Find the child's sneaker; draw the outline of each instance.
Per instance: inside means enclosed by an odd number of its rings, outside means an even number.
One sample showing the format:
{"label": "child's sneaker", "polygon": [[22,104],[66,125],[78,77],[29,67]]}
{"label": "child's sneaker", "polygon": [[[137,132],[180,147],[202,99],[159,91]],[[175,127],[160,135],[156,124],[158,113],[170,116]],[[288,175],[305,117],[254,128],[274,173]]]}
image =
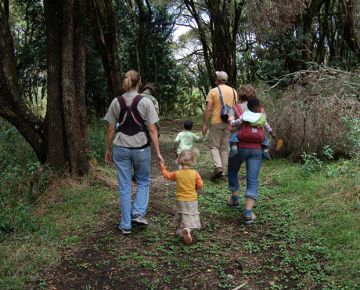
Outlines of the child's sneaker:
{"label": "child's sneaker", "polygon": [[193,241],[191,234],[191,230],[188,228],[184,228],[182,232],[182,237],[183,235],[184,242],[186,245],[190,245]]}
{"label": "child's sneaker", "polygon": [[251,211],[253,210],[246,210],[245,208],[244,213],[244,221],[245,219],[244,224],[247,226],[251,226],[256,218],[255,214]]}
{"label": "child's sneaker", "polygon": [[264,147],[262,151],[262,155],[264,159],[269,160],[271,160],[271,155],[270,157],[269,149],[266,147]]}
{"label": "child's sneaker", "polygon": [[227,203],[228,205],[233,207],[235,208],[239,208],[240,204],[240,199],[238,195],[233,195],[228,199]]}

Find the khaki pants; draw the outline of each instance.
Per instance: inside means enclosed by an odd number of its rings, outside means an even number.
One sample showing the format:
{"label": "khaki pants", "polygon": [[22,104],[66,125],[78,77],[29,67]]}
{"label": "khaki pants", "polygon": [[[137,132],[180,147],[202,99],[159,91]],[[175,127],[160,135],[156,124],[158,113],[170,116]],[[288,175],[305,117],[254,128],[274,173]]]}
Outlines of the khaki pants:
{"label": "khaki pants", "polygon": [[211,154],[215,168],[219,167],[223,169],[223,174],[227,176],[228,162],[228,151],[229,149],[228,140],[231,134],[230,130],[228,129],[228,125],[225,123],[220,123],[218,124],[214,124],[210,126],[208,141],[209,141],[209,146]]}

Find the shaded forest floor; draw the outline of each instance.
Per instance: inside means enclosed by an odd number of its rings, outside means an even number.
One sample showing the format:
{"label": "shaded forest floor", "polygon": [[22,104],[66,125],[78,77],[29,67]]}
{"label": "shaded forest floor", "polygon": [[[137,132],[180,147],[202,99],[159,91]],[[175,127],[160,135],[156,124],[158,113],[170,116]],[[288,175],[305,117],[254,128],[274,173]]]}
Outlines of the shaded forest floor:
{"label": "shaded forest floor", "polygon": [[[255,210],[257,217],[256,224],[250,228],[242,225],[241,210],[234,209],[225,204],[229,195],[226,180],[221,180],[215,183],[208,180],[212,167],[206,139],[198,144],[201,154],[199,163],[196,167],[205,181],[205,186],[199,196],[200,211],[203,229],[196,234],[194,245],[185,246],[176,235],[172,223],[174,208],[175,183],[166,180],[161,176],[157,163],[153,163],[150,203],[147,218],[150,222],[149,227],[135,227],[131,236],[123,236],[118,229],[118,196],[116,190],[110,190],[97,178],[91,178],[84,184],[74,186],[70,194],[57,195],[47,199],[55,206],[60,203],[64,207],[59,214],[48,217],[47,222],[58,226],[60,243],[49,243],[58,249],[58,254],[43,271],[31,275],[26,288],[43,289],[235,289],[310,289],[346,287],[355,288],[359,280],[359,256],[356,252],[359,246],[359,211],[351,193],[344,201],[342,206],[336,205],[337,194],[360,188],[358,183],[339,186],[341,180],[333,181],[324,175],[302,179],[301,167],[282,160],[276,160],[264,163],[261,175],[261,198]],[[163,121],[161,131],[161,149],[168,166],[172,170],[176,169],[172,150],[174,137],[182,128],[182,122]],[[114,167],[98,168],[94,174],[113,186],[116,182]],[[40,208],[37,215],[45,215],[50,210]],[[344,226],[343,219],[350,220],[351,216],[351,223]],[[200,132],[200,124],[196,124],[194,131]],[[345,216],[339,220],[336,217],[338,212]],[[72,219],[70,225],[65,224],[67,219]],[[240,178],[244,180],[244,168]],[[45,249],[46,241],[39,249]],[[346,243],[346,248],[339,248]]]}

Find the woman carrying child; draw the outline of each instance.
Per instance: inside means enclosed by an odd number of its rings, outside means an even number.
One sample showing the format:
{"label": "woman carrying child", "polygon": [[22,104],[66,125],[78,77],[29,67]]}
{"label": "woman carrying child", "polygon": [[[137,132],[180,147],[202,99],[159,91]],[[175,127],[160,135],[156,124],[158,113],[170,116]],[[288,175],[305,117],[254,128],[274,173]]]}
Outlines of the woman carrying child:
{"label": "woman carrying child", "polygon": [[193,242],[192,231],[201,228],[201,226],[198,208],[197,191],[203,187],[203,182],[199,173],[191,167],[195,165],[198,155],[198,151],[193,149],[184,149],[178,156],[177,161],[181,168],[179,170],[172,172],[167,171],[165,163],[161,163],[161,172],[166,179],[172,180],[176,180],[176,212],[174,220],[175,223],[178,227],[177,234],[183,238],[185,244],[190,244]]}
{"label": "woman carrying child", "polygon": [[[240,87],[238,91],[239,101],[237,104],[233,106],[234,115],[235,119],[240,118],[242,114],[249,111],[247,106],[248,100],[252,98],[256,98],[256,94],[255,90],[253,86],[249,84],[245,84]],[[262,151],[264,159],[271,160],[271,157],[269,153],[270,141],[268,135],[269,133],[274,140],[276,137],[270,125],[266,122],[264,126],[266,133],[264,140],[262,144]],[[237,130],[231,134],[229,139],[230,151],[230,156],[236,154],[237,150],[237,144],[239,141],[237,137]],[[265,111],[263,107],[261,107],[261,113],[264,113],[265,117],[266,117]],[[234,130],[229,129],[233,132]]]}
{"label": "woman carrying child", "polygon": [[262,161],[262,143],[265,136],[264,127],[266,123],[265,115],[262,111],[262,108],[259,99],[253,97],[247,100],[247,110],[236,120],[229,121],[230,125],[239,127],[237,136],[239,141],[237,144],[237,152],[229,156],[228,179],[229,185],[229,189],[232,193],[230,201],[234,204],[239,204],[239,199],[238,192],[240,188],[238,177],[238,173],[241,165],[244,161],[246,164],[246,173],[247,185],[245,193],[245,204],[244,213],[245,225],[251,225],[255,218],[255,216],[252,211],[254,205],[258,198],[258,179]]}

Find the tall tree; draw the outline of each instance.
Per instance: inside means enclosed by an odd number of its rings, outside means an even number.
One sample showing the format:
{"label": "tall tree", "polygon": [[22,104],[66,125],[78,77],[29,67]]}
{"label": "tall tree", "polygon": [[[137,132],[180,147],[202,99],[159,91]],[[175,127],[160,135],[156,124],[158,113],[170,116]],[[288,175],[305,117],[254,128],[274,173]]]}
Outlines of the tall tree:
{"label": "tall tree", "polygon": [[107,78],[108,94],[108,104],[110,104],[113,98],[121,94],[121,81],[118,51],[116,24],[114,8],[112,0],[89,0],[88,4],[90,17],[92,24],[93,34],[96,44],[96,49],[101,57]]}
{"label": "tall tree", "polygon": [[[158,3],[141,0],[129,1],[125,4],[118,4],[118,9],[120,16],[126,10],[131,13],[131,17],[126,16],[133,21],[130,26],[126,28],[126,22],[122,21],[125,27],[119,27],[119,33],[124,41],[120,44],[123,50],[122,57],[128,53],[128,61],[123,63],[124,70],[131,68],[136,68],[141,74],[143,83],[148,82],[154,82],[156,86],[157,96],[161,104],[160,110],[165,113],[171,112],[174,107],[174,99],[177,93],[177,85],[179,77],[179,72],[173,56],[171,44],[171,38],[177,13],[168,8],[170,7],[163,0]],[[128,36],[128,41],[125,40]]]}
{"label": "tall tree", "polygon": [[48,43],[48,95],[47,112],[45,120],[33,114],[21,94],[16,63],[16,52],[14,48],[8,18],[2,5],[0,5],[0,81],[1,86],[0,95],[0,115],[16,127],[33,148],[40,162],[48,162],[51,166],[62,169],[69,167],[75,177],[87,172],[89,165],[87,157],[88,146],[84,94],[84,70],[85,58],[83,28],[84,7],[81,0],[71,0],[55,1],[45,0],[44,4]]}
{"label": "tall tree", "polygon": [[17,128],[17,129],[32,146],[39,160],[42,162],[46,161],[46,144],[44,136],[44,124],[27,108],[26,104],[22,98],[19,88],[19,84],[13,40],[10,29],[8,15],[8,11],[5,12],[3,5],[0,5],[0,116],[7,120]]}
{"label": "tall tree", "polygon": [[[196,23],[196,28],[201,42],[208,75],[212,84],[215,82],[213,70],[225,70],[229,75],[228,81],[230,85],[236,86],[237,81],[236,50],[237,39],[241,21],[241,17],[245,7],[246,1],[232,0],[207,0],[201,1],[189,0],[185,0],[184,3]],[[210,41],[208,36],[210,34]]]}
{"label": "tall tree", "polygon": [[359,7],[358,1],[352,0],[342,1],[343,7],[344,5],[345,14],[344,29],[343,34],[344,32],[344,37],[351,50],[356,54],[359,59],[360,57],[360,22],[359,17],[360,11],[358,11]]}

